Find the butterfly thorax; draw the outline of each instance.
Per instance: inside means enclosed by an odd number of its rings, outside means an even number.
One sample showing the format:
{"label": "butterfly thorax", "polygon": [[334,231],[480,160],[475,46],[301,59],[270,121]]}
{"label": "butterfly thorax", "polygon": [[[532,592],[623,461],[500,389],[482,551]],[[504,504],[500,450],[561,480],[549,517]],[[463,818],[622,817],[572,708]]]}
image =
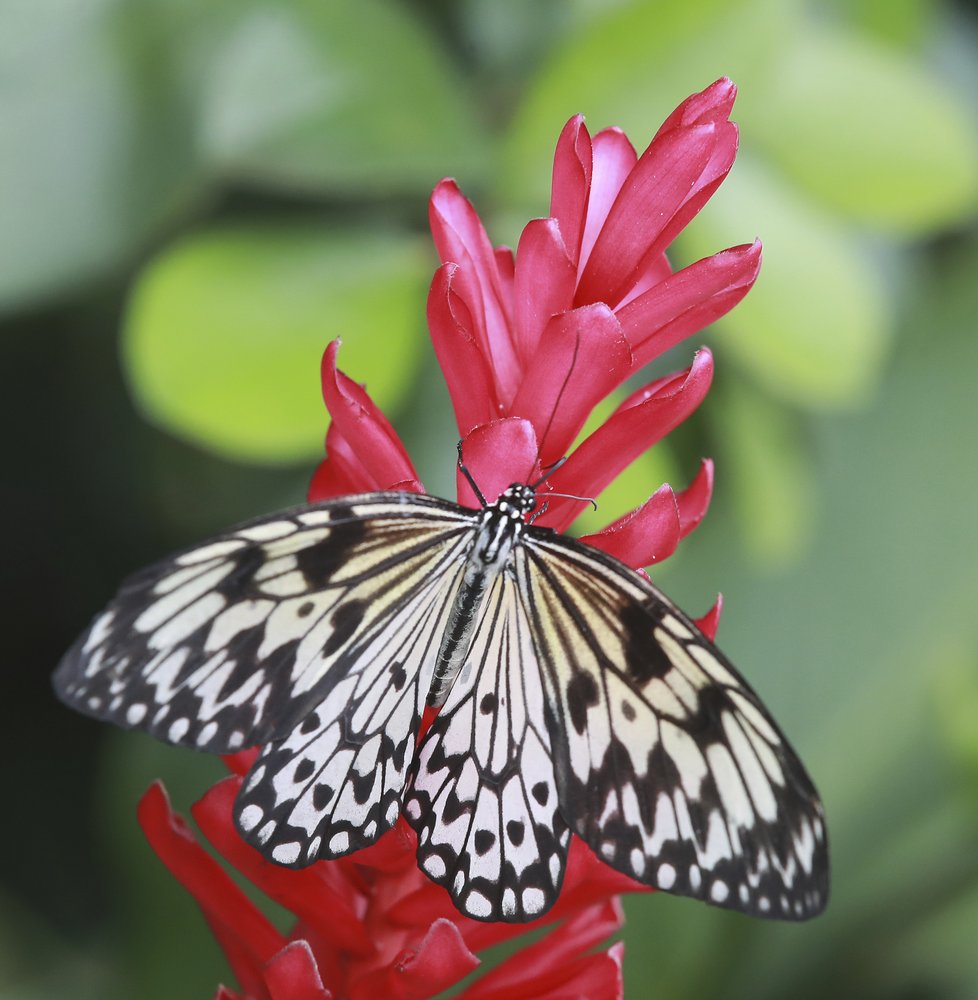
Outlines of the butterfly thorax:
{"label": "butterfly thorax", "polygon": [[467,658],[480,608],[491,585],[508,562],[512,549],[518,542],[525,528],[524,516],[535,505],[535,491],[525,484],[513,484],[493,503],[485,506],[481,512],[476,537],[465,563],[462,580],[450,611],[448,623],[437,656],[432,683],[427,698],[428,704],[435,707],[442,705]]}

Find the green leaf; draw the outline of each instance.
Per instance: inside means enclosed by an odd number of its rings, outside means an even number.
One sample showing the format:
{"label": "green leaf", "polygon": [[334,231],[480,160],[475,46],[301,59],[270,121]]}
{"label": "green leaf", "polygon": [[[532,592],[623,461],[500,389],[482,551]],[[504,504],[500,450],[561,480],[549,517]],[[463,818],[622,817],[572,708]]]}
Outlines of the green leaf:
{"label": "green leaf", "polygon": [[768,571],[785,568],[807,549],[812,536],[813,518],[814,474],[793,415],[742,381],[724,379],[706,411],[713,417],[715,432],[727,460],[726,469],[733,488],[733,497],[745,545],[759,566]]}
{"label": "green leaf", "polygon": [[198,190],[200,179],[195,169],[191,128],[173,100],[166,73],[155,73],[166,42],[153,34],[154,16],[144,11],[140,19],[132,18],[128,4],[112,0],[59,0],[41,5],[24,0],[5,5],[0,43],[0,132],[4,140],[0,163],[0,306],[19,307],[90,279],[116,265],[163,220],[186,205]]}
{"label": "green leaf", "polygon": [[381,193],[428,190],[446,173],[472,174],[483,171],[481,137],[461,79],[421,24],[401,6],[385,0],[360,0],[356,3],[322,3],[317,0],[297,0],[293,3],[257,6],[239,21],[216,56],[204,100],[202,136],[206,154],[228,174],[288,187]]}
{"label": "green leaf", "polygon": [[693,260],[760,235],[764,244],[764,258],[758,282],[744,300],[722,321],[724,333],[716,341],[718,347],[731,351],[772,392],[793,403],[814,407],[832,407],[864,400],[875,386],[893,318],[880,281],[853,234],[752,158],[742,155],[725,183],[678,244],[686,260]]}
{"label": "green leaf", "polygon": [[231,458],[273,464],[310,460],[321,454],[327,418],[320,395],[319,368],[322,351],[331,339],[343,337],[339,366],[356,380],[367,380],[368,391],[382,408],[391,411],[404,401],[425,344],[421,320],[429,263],[420,241],[402,234],[286,226],[224,228],[179,243],[145,270],[133,294],[124,332],[124,357],[134,395],[151,419],[180,436]]}
{"label": "green leaf", "polygon": [[742,110],[745,147],[754,153],[760,145],[785,173],[824,204],[865,225],[904,235],[921,235],[953,223],[972,212],[978,203],[978,131],[966,97],[945,85],[906,52],[823,22],[813,23],[780,48],[770,84],[746,95]]}

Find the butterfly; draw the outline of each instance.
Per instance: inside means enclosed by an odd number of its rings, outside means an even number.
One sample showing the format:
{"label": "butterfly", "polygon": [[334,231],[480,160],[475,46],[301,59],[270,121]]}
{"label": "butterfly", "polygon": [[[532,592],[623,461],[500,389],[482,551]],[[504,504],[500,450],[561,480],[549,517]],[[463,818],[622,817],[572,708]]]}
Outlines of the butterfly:
{"label": "butterfly", "polygon": [[824,909],[828,892],[828,852],[823,808],[804,767],[754,692],[701,630],[644,576],[597,549],[533,523],[540,483],[514,483],[490,504],[460,462],[482,506],[477,510],[415,493],[380,492],[340,497],[258,518],[134,574],[64,657],[53,679],[58,696],[77,710],[172,743],[221,754],[262,745],[234,803],[240,834],[270,861],[293,868],[341,856],[373,843],[404,815],[417,834],[419,866],[465,914],[480,920],[527,921],[547,913],[560,892],[572,832],[610,866],[649,886],[762,917],[805,920]]}

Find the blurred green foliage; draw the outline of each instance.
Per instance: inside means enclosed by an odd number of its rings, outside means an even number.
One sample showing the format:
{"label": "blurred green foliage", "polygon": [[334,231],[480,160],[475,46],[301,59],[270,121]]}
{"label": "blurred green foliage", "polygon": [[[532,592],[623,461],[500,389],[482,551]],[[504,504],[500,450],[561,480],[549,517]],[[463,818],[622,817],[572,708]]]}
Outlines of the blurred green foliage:
{"label": "blurred green foliage", "polygon": [[[761,280],[748,299],[704,338],[719,356],[716,385],[702,411],[602,497],[601,523],[642,501],[665,479],[685,486],[705,453],[718,461],[712,514],[661,571],[669,591],[696,614],[722,589],[728,601],[720,639],[792,733],[826,800],[834,851],[834,898],[825,917],[798,928],[764,924],[661,895],[628,901],[627,996],[962,998],[978,996],[978,697],[975,493],[978,272],[978,30],[974,5],[963,0],[615,0],[540,1],[350,0],[8,0],[0,5],[0,396],[9,438],[1,498],[11,531],[3,571],[9,669],[24,691],[9,703],[0,886],[0,993],[4,998],[209,996],[226,969],[202,921],[141,840],[132,811],[147,782],[163,775],[182,811],[219,772],[216,762],[68,717],[48,696],[45,680],[58,655],[128,569],[243,517],[300,499],[327,427],[318,389],[318,358],[329,339],[343,337],[340,364],[392,415],[432,493],[452,492],[455,429],[424,330],[424,299],[435,260],[426,240],[426,196],[440,176],[456,175],[500,242],[514,243],[527,217],[545,214],[553,143],[567,117],[584,111],[592,131],[617,123],[640,149],[679,100],[725,73],[738,82],[742,153],[729,179],[674,249],[677,265],[760,235],[766,248]],[[697,341],[671,352],[670,368],[686,366]]]}

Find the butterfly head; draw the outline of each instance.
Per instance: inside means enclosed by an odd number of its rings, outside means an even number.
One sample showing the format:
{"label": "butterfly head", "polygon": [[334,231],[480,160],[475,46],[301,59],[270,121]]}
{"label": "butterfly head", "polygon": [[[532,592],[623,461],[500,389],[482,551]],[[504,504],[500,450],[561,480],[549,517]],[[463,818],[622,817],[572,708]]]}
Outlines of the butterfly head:
{"label": "butterfly head", "polygon": [[514,520],[522,520],[524,516],[532,511],[536,504],[536,491],[533,486],[521,483],[513,483],[501,494],[493,506],[502,513],[506,514]]}

